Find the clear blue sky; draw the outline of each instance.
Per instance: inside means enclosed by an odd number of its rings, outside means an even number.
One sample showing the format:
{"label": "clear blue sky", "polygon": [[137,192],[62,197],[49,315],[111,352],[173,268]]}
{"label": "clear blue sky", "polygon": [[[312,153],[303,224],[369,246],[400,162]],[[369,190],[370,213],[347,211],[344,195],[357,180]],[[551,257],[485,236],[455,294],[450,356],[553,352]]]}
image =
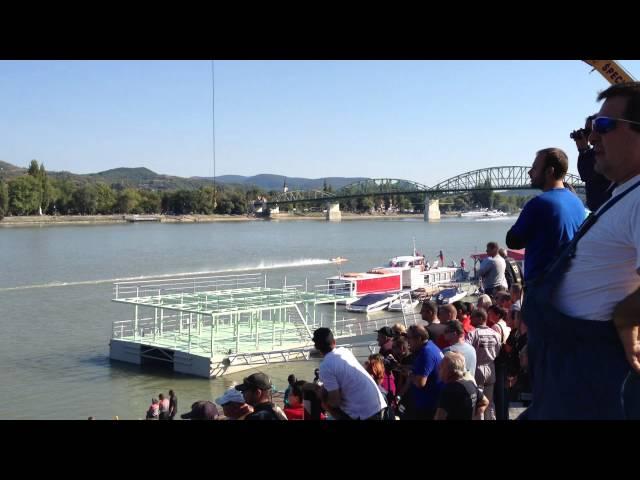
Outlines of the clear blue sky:
{"label": "clear blue sky", "polygon": [[[487,166],[530,165],[536,150],[552,146],[563,148],[569,154],[574,172],[577,153],[568,133],[582,125],[586,116],[600,108],[594,98],[609,83],[582,61],[568,61],[215,61],[215,86],[216,173],[246,175],[269,173],[295,177],[359,176],[405,178],[429,185],[463,172]],[[65,170],[77,173],[92,173],[118,167],[146,167],[158,173],[182,176],[209,176],[212,172],[212,104],[211,63],[207,61],[0,61],[0,160],[24,167],[34,158],[44,163],[47,170]],[[620,61],[630,73],[640,79],[640,61]]]}

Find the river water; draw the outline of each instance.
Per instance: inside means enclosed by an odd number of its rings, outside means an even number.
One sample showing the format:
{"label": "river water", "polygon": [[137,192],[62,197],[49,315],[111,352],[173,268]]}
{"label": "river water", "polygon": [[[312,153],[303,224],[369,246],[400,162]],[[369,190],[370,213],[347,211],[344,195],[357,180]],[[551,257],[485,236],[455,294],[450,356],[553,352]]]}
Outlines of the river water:
{"label": "river water", "polygon": [[[371,267],[384,265],[391,256],[411,254],[414,237],[417,249],[433,261],[442,249],[446,264],[463,259],[472,267],[471,253],[484,250],[486,242],[494,240],[502,243],[515,218],[480,221],[469,219],[444,219],[436,224],[417,219],[384,219],[335,222],[311,221],[221,222],[196,224],[141,224],[86,226],[55,226],[0,229],[0,419],[85,419],[91,415],[100,418],[142,419],[152,398],[173,388],[178,395],[180,413],[187,411],[192,402],[201,399],[215,400],[231,382],[239,382],[249,371],[209,380],[113,362],[108,357],[112,322],[130,318],[130,307],[111,301],[114,280],[126,278],[201,272],[264,272],[271,286],[286,284],[321,284],[326,277],[337,274],[337,266],[326,261],[339,255],[350,260],[342,268],[346,271],[365,271]],[[275,387],[284,390],[288,374],[295,373],[300,379],[311,380],[319,360],[261,367],[272,376]]]}

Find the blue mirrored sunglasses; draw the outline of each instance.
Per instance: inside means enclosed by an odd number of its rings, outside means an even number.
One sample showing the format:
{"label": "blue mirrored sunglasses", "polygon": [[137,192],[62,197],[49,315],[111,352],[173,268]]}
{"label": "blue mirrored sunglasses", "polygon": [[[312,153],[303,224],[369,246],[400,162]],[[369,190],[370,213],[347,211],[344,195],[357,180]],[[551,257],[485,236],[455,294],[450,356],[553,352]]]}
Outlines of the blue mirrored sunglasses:
{"label": "blue mirrored sunglasses", "polygon": [[599,134],[605,134],[615,129],[618,122],[624,122],[633,124],[640,125],[640,122],[637,122],[624,119],[600,116],[592,119],[592,130]]}

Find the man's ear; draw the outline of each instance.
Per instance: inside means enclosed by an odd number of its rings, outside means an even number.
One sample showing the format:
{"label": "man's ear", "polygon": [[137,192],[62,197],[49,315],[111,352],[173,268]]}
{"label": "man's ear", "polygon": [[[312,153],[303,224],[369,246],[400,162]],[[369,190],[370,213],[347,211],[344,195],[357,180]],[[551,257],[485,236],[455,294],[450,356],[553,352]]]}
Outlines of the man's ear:
{"label": "man's ear", "polygon": [[545,169],[545,174],[549,174],[553,177],[555,178],[555,168],[552,166],[547,166]]}

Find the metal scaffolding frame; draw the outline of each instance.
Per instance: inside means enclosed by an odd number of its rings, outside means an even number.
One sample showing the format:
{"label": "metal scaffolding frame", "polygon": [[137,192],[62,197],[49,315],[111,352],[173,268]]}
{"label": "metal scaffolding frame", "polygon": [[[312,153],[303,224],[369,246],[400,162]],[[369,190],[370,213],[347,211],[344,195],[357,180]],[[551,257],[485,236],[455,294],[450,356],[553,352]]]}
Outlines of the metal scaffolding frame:
{"label": "metal scaffolding frame", "polygon": [[352,297],[352,292],[347,284],[342,288],[326,285],[316,286],[309,290],[306,286],[286,285],[281,288],[267,287],[266,274],[243,274],[213,277],[202,276],[133,282],[119,282],[114,285],[114,302],[133,305],[133,319],[113,323],[112,338],[162,348],[209,356],[253,353],[264,350],[284,349],[309,344],[312,333],[309,326],[316,323],[316,304],[334,304],[334,318],[336,303]]}

